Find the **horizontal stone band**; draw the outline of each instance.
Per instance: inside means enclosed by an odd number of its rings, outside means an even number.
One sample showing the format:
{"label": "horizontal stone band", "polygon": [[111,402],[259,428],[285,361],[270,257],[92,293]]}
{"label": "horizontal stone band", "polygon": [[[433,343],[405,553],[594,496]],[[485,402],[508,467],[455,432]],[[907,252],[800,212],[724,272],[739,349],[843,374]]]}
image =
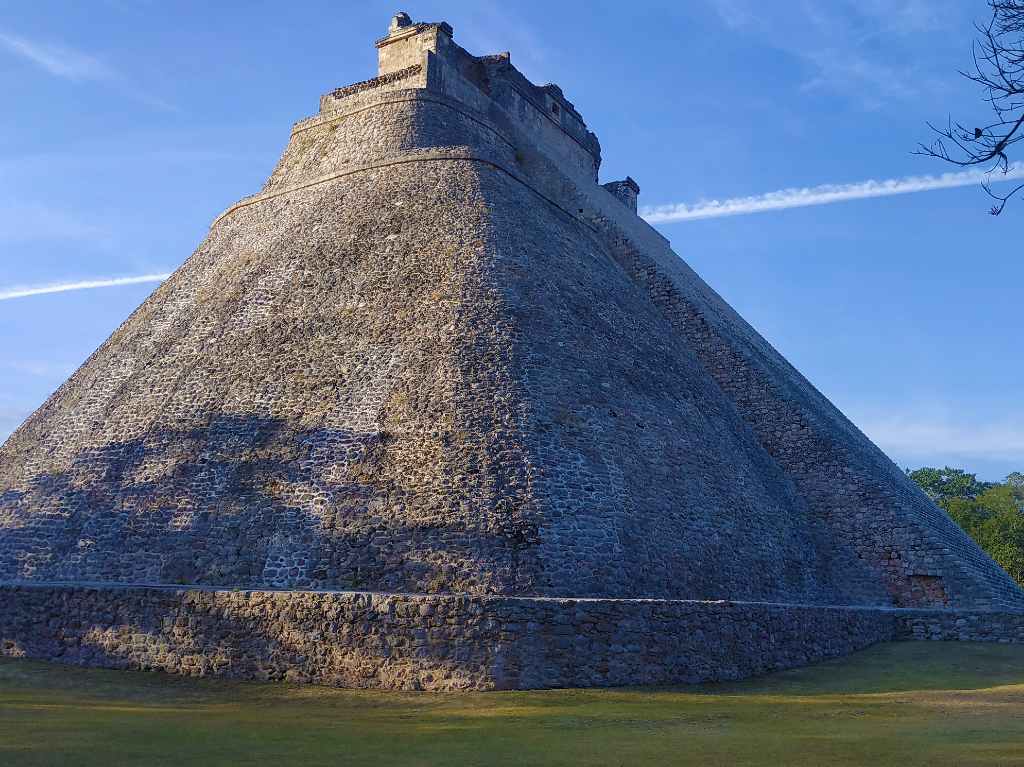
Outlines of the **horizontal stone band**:
{"label": "horizontal stone band", "polygon": [[230,215],[243,208],[359,173],[408,163],[450,161],[477,162],[491,167],[504,173],[528,189],[534,194],[592,231],[596,231],[595,227],[588,221],[572,213],[560,204],[537,189],[521,176],[494,160],[476,154],[469,150],[460,152],[447,150],[428,150],[411,153],[389,159],[363,164],[338,172],[315,178],[310,181],[242,199],[215,218],[211,224],[211,229]]}

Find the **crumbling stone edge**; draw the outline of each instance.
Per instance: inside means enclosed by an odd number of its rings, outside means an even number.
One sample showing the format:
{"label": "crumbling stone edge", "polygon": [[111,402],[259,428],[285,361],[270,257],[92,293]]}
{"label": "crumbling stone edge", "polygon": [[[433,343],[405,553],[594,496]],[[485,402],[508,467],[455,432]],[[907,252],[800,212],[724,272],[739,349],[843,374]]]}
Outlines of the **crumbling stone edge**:
{"label": "crumbling stone edge", "polygon": [[844,655],[881,641],[900,639],[944,639],[1024,643],[1024,612],[981,612],[679,600],[533,598],[444,594],[424,595],[337,591],[238,591],[183,587],[11,583],[0,586],[0,655],[33,658],[83,666],[164,671],[184,675],[307,682],[355,688],[477,690],[670,684],[737,679]]}
{"label": "crumbling stone edge", "polygon": [[337,100],[350,95],[407,79],[421,73],[423,65],[416,64],[370,79],[355,83],[348,86],[334,89],[330,95]]}

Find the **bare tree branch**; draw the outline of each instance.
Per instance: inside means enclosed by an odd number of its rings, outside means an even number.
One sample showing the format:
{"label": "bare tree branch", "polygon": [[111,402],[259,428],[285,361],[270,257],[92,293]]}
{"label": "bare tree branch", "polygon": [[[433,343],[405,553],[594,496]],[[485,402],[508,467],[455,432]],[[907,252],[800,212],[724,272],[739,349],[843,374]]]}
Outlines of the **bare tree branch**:
{"label": "bare tree branch", "polygon": [[[989,165],[989,174],[1007,173],[1010,168],[1010,149],[1024,139],[1024,0],[988,0],[992,16],[986,25],[975,24],[979,37],[972,46],[974,72],[959,72],[964,78],[981,86],[996,119],[988,125],[970,128],[949,118],[944,129],[928,123],[928,127],[938,136],[929,144],[919,144],[915,153],[936,158],[960,167]],[[1004,196],[993,192],[990,185],[1000,179],[991,177],[983,185],[987,193],[999,203],[988,211],[993,215],[1000,215],[1008,200],[1023,189],[1024,185],[1018,186]]]}

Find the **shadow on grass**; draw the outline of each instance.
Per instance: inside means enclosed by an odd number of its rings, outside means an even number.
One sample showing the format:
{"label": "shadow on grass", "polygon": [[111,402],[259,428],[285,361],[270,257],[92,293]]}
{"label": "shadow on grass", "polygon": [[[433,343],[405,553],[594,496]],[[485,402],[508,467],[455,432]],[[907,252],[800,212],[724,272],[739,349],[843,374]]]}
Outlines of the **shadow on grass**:
{"label": "shadow on grass", "polygon": [[1024,646],[987,643],[948,642],[896,642],[879,644],[848,656],[740,682],[710,683],[691,688],[705,694],[798,695],[868,694],[936,690],[963,690],[984,689],[1004,685],[1024,684]]}

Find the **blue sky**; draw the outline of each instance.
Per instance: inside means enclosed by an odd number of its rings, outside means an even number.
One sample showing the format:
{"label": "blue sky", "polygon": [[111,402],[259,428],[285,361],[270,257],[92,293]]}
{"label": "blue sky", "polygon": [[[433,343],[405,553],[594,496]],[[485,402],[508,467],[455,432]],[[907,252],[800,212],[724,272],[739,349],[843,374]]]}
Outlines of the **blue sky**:
{"label": "blue sky", "polygon": [[[694,0],[690,2],[409,2],[404,8],[417,20],[448,20],[461,44],[477,54],[511,50],[513,62],[536,82],[558,82],[602,140],[604,181],[631,175],[639,181],[643,206],[672,206],[679,218],[718,202],[792,189],[780,198],[802,206],[745,214],[758,201],[727,204],[740,214],[659,222],[674,248],[900,465],[959,464],[991,480],[1024,467],[1020,306],[1024,273],[1019,244],[1024,201],[993,219],[981,189],[968,186],[815,205],[819,187],[940,174],[953,169],[910,154],[928,119],[942,121],[950,111],[971,121],[986,116],[977,91],[955,74],[970,65],[971,20],[985,16],[982,0],[876,0],[767,3],[750,0]],[[232,202],[257,190],[286,144],[291,123],[316,111],[320,93],[376,74],[373,40],[383,34],[395,7],[376,2],[216,3],[115,0],[59,3],[0,2],[0,230],[0,439],[14,429],[153,290],[154,282],[3,299],[16,288],[158,274],[175,270],[202,239],[211,220]]]}

